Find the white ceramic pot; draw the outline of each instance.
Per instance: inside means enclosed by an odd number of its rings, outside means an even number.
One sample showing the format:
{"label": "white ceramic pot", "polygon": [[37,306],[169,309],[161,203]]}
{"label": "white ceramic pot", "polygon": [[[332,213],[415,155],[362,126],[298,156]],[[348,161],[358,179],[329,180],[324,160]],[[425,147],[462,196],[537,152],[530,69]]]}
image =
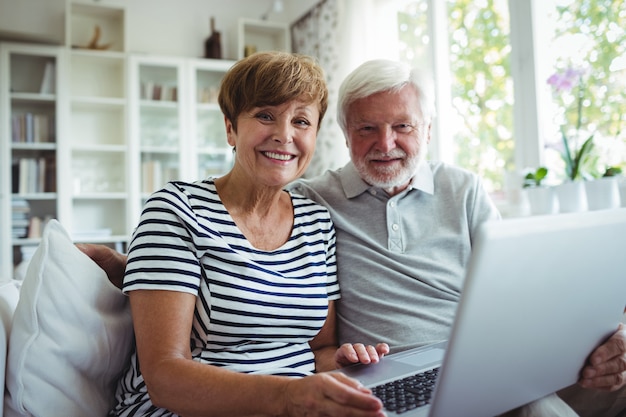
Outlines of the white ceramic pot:
{"label": "white ceramic pot", "polygon": [[531,216],[532,215],[557,214],[559,210],[559,203],[554,188],[550,187],[531,187],[529,188],[524,188],[529,206]]}
{"label": "white ceramic pot", "polygon": [[568,181],[556,186],[555,187],[559,203],[559,213],[579,212],[588,211],[588,205],[584,181]]}
{"label": "white ceramic pot", "polygon": [[617,178],[618,187],[620,195],[621,205],[621,207],[626,207],[626,176],[621,176]]}
{"label": "white ceramic pot", "polygon": [[587,197],[588,206],[589,210],[595,210],[612,209],[620,207],[620,194],[617,179],[614,177],[605,177],[585,182],[585,186]]}

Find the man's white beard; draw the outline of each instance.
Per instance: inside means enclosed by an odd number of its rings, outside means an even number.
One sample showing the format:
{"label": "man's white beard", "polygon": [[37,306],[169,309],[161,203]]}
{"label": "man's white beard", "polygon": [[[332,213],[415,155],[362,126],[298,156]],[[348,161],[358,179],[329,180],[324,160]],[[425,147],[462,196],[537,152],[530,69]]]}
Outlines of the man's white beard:
{"label": "man's white beard", "polygon": [[[403,160],[404,165],[399,168],[380,169],[374,170],[369,168],[367,163],[362,160],[355,161],[354,164],[362,179],[367,183],[373,186],[383,189],[390,189],[407,185],[416,172],[422,162],[425,161],[426,150],[420,146],[419,154],[411,158],[406,158],[406,152],[399,150],[395,150],[387,154],[376,154],[374,160],[383,156],[392,157],[405,157]],[[366,156],[371,159],[373,155]]]}

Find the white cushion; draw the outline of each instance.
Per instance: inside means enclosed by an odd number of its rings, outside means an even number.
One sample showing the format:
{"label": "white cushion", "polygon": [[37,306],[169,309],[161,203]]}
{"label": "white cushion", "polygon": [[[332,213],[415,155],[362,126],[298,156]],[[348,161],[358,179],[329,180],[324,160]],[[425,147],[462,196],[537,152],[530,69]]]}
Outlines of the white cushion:
{"label": "white cushion", "polygon": [[[19,297],[19,292],[17,283],[14,281],[4,283],[0,284],[0,325],[2,328],[0,332],[0,375],[5,376],[8,341],[13,316]],[[0,378],[0,392],[4,392],[4,378]],[[3,411],[0,406],[0,417],[3,417]]]}
{"label": "white cushion", "polygon": [[84,417],[104,417],[112,406],[117,379],[128,362],[133,343],[132,323],[127,298],[121,291],[111,284],[103,270],[75,246],[59,222],[52,220],[46,227],[40,244],[33,257],[22,285],[10,335],[6,382],[8,391],[5,401],[5,415]]}

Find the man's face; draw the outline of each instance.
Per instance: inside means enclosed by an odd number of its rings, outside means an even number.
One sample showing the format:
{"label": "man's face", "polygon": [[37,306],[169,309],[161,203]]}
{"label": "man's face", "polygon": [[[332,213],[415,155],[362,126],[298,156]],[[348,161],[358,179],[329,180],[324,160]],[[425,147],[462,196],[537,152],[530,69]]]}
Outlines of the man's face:
{"label": "man's face", "polygon": [[384,189],[391,195],[397,194],[407,187],[420,162],[424,159],[430,138],[430,120],[424,120],[420,109],[417,90],[411,85],[407,85],[395,92],[381,92],[355,101],[348,107],[347,118],[348,144],[351,158],[363,180],[370,184]]}

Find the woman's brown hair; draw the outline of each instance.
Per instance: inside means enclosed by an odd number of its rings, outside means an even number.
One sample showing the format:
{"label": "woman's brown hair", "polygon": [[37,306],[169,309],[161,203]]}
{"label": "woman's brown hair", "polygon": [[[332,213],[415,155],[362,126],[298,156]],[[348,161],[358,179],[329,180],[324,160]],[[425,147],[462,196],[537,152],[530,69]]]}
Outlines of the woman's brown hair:
{"label": "woman's brown hair", "polygon": [[271,51],[273,52],[258,52],[237,62],[227,73],[222,81],[218,97],[218,102],[224,115],[233,125],[233,129],[237,130],[237,119],[241,113],[255,107],[278,105],[294,99],[301,100],[306,103],[317,103],[319,108],[318,130],[328,105],[328,92],[323,70],[312,57],[299,54]]}

